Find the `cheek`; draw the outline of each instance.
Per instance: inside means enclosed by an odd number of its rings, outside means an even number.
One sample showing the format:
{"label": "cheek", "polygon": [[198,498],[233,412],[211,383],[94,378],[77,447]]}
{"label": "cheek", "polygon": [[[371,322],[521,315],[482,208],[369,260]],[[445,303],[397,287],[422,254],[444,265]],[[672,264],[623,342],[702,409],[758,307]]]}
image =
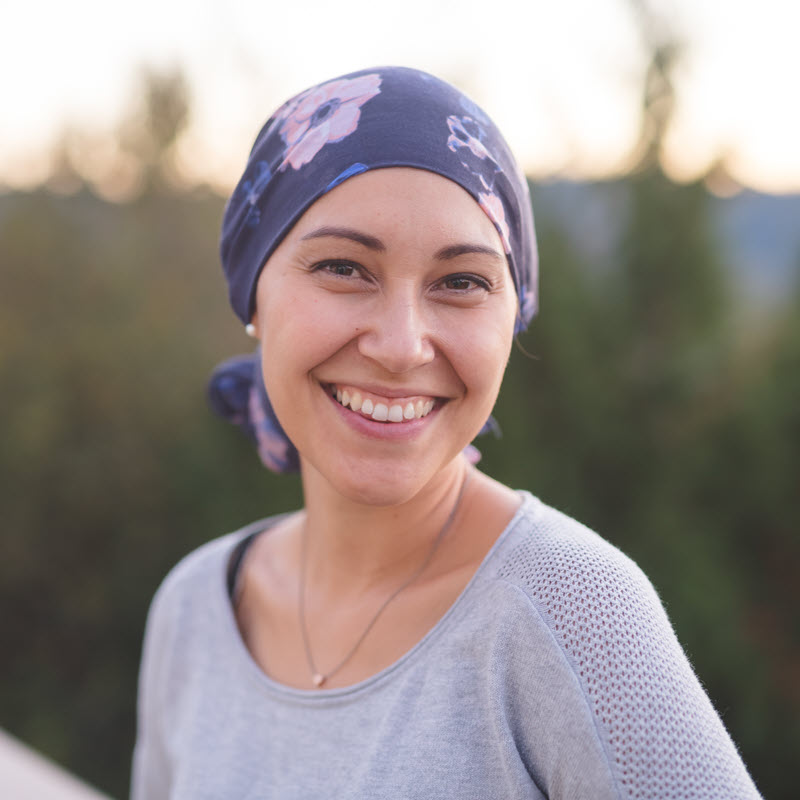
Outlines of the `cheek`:
{"label": "cheek", "polygon": [[357,314],[349,310],[347,304],[337,303],[329,296],[299,289],[275,294],[280,300],[266,300],[258,310],[263,322],[265,366],[290,372],[306,372],[321,363],[344,346],[359,332],[359,318]]}
{"label": "cheek", "polygon": [[482,403],[490,407],[494,404],[508,360],[513,339],[513,319],[495,318],[487,320],[475,320],[444,333],[442,338],[443,349],[469,394],[481,399]]}

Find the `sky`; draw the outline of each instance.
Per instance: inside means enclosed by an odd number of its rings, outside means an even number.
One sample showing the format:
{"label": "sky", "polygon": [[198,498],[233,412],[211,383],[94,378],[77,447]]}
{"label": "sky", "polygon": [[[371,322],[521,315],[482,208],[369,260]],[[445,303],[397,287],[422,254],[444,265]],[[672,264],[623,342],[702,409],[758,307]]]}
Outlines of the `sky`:
{"label": "sky", "polygon": [[[599,178],[623,172],[638,134],[641,85],[647,54],[630,0],[408,0],[397,4],[371,0],[296,0],[286,3],[255,0],[137,0],[136,4],[93,0],[0,0],[4,23],[0,37],[0,184],[16,187],[32,186],[47,175],[51,147],[68,129],[87,131],[98,137],[114,132],[139,99],[139,74],[144,65],[166,70],[181,65],[189,79],[193,117],[178,146],[179,169],[189,180],[207,182],[224,191],[234,183],[254,137],[266,117],[290,95],[314,83],[357,69],[391,63],[423,68],[457,84],[486,109],[502,129],[525,170],[535,178]],[[685,44],[676,77],[678,104],[665,155],[667,170],[677,179],[688,180],[703,174],[720,155],[736,181],[769,193],[800,192],[800,45],[800,3],[795,0],[649,0],[649,4]],[[109,155],[97,147],[97,163]]]}

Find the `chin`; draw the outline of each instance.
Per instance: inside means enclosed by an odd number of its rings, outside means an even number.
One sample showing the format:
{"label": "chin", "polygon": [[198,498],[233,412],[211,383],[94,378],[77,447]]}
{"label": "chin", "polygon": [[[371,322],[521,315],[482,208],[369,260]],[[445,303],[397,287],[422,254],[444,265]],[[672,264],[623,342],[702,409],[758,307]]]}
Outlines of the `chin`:
{"label": "chin", "polygon": [[435,467],[425,466],[417,460],[407,463],[394,459],[385,460],[360,459],[354,464],[311,465],[303,463],[304,478],[312,471],[340,495],[353,503],[377,507],[396,506],[408,502],[427,486],[448,476],[452,468],[458,466],[459,454]]}

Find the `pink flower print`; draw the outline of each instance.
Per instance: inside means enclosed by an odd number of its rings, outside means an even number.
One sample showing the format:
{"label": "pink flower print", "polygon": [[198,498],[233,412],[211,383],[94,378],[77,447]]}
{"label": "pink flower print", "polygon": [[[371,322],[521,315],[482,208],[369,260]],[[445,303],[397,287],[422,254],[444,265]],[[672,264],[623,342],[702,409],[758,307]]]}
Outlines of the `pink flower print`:
{"label": "pink flower print", "polygon": [[490,154],[479,138],[481,133],[480,127],[469,117],[458,117],[452,114],[447,120],[450,133],[447,144],[450,150],[454,152],[463,147],[468,147],[474,156],[482,160],[486,158],[493,160]]}
{"label": "pink flower print", "polygon": [[[289,462],[288,445],[286,438],[278,435],[270,426],[260,400],[258,392],[255,386],[251,386],[248,399],[248,406],[250,418],[256,439],[258,452],[261,461],[268,468],[274,471],[281,472],[285,471]],[[260,363],[253,368],[260,369]]]}
{"label": "pink flower print", "polygon": [[373,73],[356,78],[336,80],[311,89],[286,106],[280,115],[285,117],[279,132],[287,145],[284,160],[278,169],[283,170],[289,165],[296,170],[310,162],[326,143],[340,141],[355,131],[359,123],[361,106],[380,92],[381,79],[379,74]]}
{"label": "pink flower print", "polygon": [[506,253],[510,253],[511,249],[509,231],[509,227],[506,220],[504,207],[500,198],[493,193],[479,193],[479,205],[494,224],[500,234],[502,243]]}
{"label": "pink flower print", "polygon": [[536,299],[534,293],[526,289],[524,285],[520,285],[519,290],[519,307],[518,320],[515,331],[517,333],[524,331],[528,321],[533,317],[536,309]]}

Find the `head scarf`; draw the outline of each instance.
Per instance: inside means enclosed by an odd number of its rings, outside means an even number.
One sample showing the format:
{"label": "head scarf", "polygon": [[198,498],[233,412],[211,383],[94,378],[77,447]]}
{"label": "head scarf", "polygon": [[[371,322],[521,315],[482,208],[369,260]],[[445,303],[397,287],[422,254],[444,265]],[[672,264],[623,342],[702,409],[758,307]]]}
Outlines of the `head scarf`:
{"label": "head scarf", "polygon": [[[292,227],[315,201],[345,180],[368,170],[392,167],[413,167],[436,173],[457,183],[473,197],[495,226],[503,245],[518,297],[517,332],[525,329],[537,310],[537,258],[534,228],[527,182],[498,129],[486,114],[455,87],[427,73],[403,67],[382,67],[352,73],[311,88],[289,100],[272,115],[258,135],[243,174],[225,209],[219,247],[232,307],[244,324],[249,323],[255,310],[256,286],[262,267]],[[257,354],[224,362],[213,373],[208,393],[213,410],[242,427],[257,444],[263,462],[278,472],[297,470],[299,457],[275,417],[261,379],[260,360]]]}

